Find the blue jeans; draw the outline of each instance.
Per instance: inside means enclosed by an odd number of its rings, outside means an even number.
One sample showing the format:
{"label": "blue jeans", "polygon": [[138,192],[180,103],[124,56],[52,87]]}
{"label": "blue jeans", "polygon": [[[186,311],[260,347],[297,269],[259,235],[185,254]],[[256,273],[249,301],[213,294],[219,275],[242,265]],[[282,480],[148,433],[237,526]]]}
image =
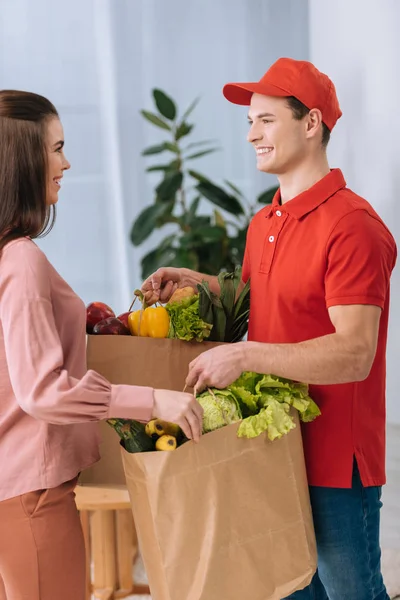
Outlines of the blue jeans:
{"label": "blue jeans", "polygon": [[318,551],[318,570],[309,586],[289,596],[286,600],[389,600],[382,577],[380,560],[381,556],[379,537],[381,500],[381,487],[363,487],[355,460],[351,489],[315,487],[310,486],[310,494]]}

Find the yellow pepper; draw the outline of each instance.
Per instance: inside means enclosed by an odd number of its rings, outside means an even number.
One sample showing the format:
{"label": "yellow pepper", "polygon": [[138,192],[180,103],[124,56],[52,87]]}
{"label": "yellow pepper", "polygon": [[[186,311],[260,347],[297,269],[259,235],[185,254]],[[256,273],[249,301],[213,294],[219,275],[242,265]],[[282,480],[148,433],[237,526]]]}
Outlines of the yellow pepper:
{"label": "yellow pepper", "polygon": [[165,308],[161,306],[156,307],[149,307],[145,309],[144,314],[146,319],[147,333],[148,336],[154,338],[166,338],[168,334],[170,322],[169,314]]}
{"label": "yellow pepper", "polygon": [[161,306],[157,307],[149,307],[145,309],[132,312],[128,318],[128,323],[131,334],[136,336],[158,338],[166,338],[169,330],[169,316],[167,311],[164,307]]}

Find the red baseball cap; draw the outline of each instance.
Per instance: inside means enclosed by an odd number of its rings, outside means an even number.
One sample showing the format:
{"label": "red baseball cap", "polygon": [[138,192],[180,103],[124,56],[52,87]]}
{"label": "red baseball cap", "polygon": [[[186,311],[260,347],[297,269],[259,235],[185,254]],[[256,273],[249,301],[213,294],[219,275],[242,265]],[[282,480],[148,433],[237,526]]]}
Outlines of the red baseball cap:
{"label": "red baseball cap", "polygon": [[280,58],[272,65],[259,82],[249,83],[229,83],[224,86],[223,93],[226,99],[235,104],[244,105],[250,105],[251,98],[253,93],[269,96],[282,97],[294,96],[309,109],[318,108],[321,112],[323,121],[331,131],[342,114],[336,94],[335,86],[328,76],[321,72],[311,63],[307,61],[301,61],[289,58]]}

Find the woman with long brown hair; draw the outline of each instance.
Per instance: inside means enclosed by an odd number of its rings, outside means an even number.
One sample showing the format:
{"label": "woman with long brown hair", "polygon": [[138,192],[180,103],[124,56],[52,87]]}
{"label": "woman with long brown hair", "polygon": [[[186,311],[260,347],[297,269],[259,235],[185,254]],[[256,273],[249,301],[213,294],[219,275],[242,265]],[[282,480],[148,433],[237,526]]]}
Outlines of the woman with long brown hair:
{"label": "woman with long brown hair", "polygon": [[145,421],[154,416],[178,423],[188,437],[199,440],[201,428],[201,408],[192,395],[137,386],[113,385],[97,373],[86,368],[85,309],[83,302],[57,272],[33,240],[52,228],[63,173],[71,167],[64,154],[63,129],[56,109],[47,99],[32,93],[16,91],[0,91],[0,466],[0,600],[83,600],[85,593],[85,559],[83,538],[73,493],[80,472],[99,459],[97,421],[111,417],[130,418]]}

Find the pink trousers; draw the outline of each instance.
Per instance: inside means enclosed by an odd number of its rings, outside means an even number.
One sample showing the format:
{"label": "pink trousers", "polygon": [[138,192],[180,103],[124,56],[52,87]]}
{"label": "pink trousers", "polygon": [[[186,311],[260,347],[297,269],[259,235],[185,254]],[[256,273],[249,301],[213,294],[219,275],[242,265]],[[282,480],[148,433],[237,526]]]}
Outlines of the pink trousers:
{"label": "pink trousers", "polygon": [[78,480],[74,479],[53,489],[35,491],[7,500],[0,502],[0,600],[85,600],[85,553],[83,536],[78,512],[76,507],[74,489]]}

